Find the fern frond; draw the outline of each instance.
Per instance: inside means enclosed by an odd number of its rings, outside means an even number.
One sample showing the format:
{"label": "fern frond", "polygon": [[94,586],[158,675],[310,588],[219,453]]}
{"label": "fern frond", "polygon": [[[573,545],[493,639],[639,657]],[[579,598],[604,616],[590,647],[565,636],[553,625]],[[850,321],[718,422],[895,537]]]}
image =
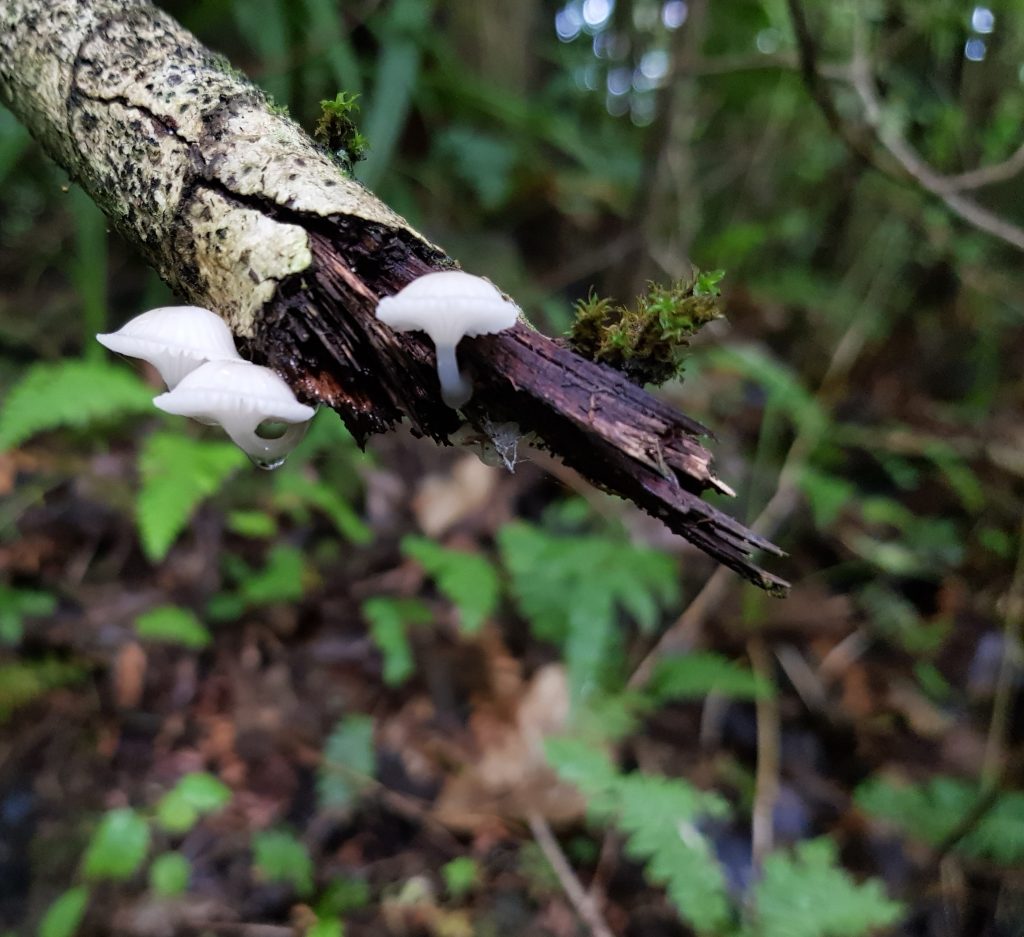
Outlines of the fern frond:
{"label": "fern frond", "polygon": [[663,886],[681,916],[698,932],[720,932],[730,923],[731,913],[723,870],[717,860],[710,842],[697,826],[701,819],[724,816],[728,809],[724,799],[702,791],[683,780],[635,772],[621,775],[601,751],[576,738],[549,739],[545,747],[547,759],[561,778],[576,785],[586,797],[591,815],[614,823],[626,836],[626,853],[643,864],[649,880]]}
{"label": "fern frond", "polygon": [[403,539],[401,546],[403,554],[417,561],[435,581],[439,590],[459,611],[461,627],[465,633],[477,632],[497,606],[499,595],[499,582],[497,573],[491,563],[479,554],[446,548],[426,538],[409,536]]}
{"label": "fern frond", "polygon": [[[861,785],[855,795],[857,805],[869,814],[896,824],[911,835],[932,845],[942,843],[976,807],[984,795],[977,785],[949,777],[934,777],[925,785],[900,785],[881,778],[873,778]],[[962,854],[1011,866],[1024,860],[1024,793],[1017,791],[1001,792],[990,808],[978,821],[970,832],[958,840],[954,848]]]}
{"label": "fern frond", "polygon": [[64,427],[83,427],[95,421],[137,413],[152,412],[153,391],[131,372],[106,362],[64,361],[34,365],[9,392],[0,409],[0,451],[7,450],[44,431]]}
{"label": "fern frond", "polygon": [[151,561],[159,561],[163,559],[201,501],[215,493],[232,474],[247,463],[245,455],[231,443],[194,440],[178,433],[162,432],[151,435],[145,442],[139,456],[141,483],[136,506],[137,522],[144,552]]}
{"label": "fern frond", "polygon": [[758,676],[749,669],[715,652],[693,652],[688,654],[663,658],[658,663],[650,682],[649,691],[657,701],[677,699],[701,699],[713,692],[735,699],[750,700],[767,697],[773,695],[773,688],[771,684]]}
{"label": "fern frond", "polygon": [[781,850],[765,858],[762,878],[755,890],[755,923],[744,932],[749,937],[861,937],[896,923],[903,915],[903,907],[887,897],[880,882],[874,879],[858,885],[837,863],[836,846],[829,838],[820,838],[798,844],[792,855]]}
{"label": "fern frond", "polygon": [[618,637],[617,621],[621,609],[646,632],[654,628],[663,609],[678,599],[677,570],[672,559],[656,551],[636,547],[615,539],[598,536],[557,537],[524,523],[505,524],[498,536],[502,561],[511,578],[511,590],[522,614],[530,623],[534,636],[563,645],[574,699],[577,703],[599,690],[610,667],[614,666],[614,650]]}

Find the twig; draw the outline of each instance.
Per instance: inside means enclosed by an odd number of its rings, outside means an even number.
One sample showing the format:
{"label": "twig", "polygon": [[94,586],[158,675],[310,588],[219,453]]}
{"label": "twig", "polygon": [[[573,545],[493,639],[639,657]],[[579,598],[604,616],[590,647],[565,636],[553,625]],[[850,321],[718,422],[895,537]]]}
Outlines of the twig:
{"label": "twig", "polygon": [[[851,86],[861,101],[868,133],[867,139],[854,131],[840,113],[818,65],[816,46],[800,0],[787,0],[798,48],[801,72],[805,85],[831,128],[853,153],[866,164],[887,176],[902,181],[910,180],[930,194],[940,199],[952,212],[975,228],[991,235],[1020,250],[1024,250],[1024,229],[1007,220],[959,193],[1009,178],[1024,169],[1024,146],[1003,163],[952,176],[945,176],[931,167],[901,135],[885,126],[866,49],[863,24],[858,16],[856,20],[854,58],[848,73]],[[873,143],[878,144],[893,162],[888,164],[880,160]]]}
{"label": "twig", "polygon": [[[967,197],[957,194],[948,178],[936,172],[901,135],[883,125],[881,104],[878,99],[866,47],[863,26],[858,16],[855,25],[855,50],[851,73],[854,88],[863,105],[867,122],[874,136],[912,179],[925,190],[942,200],[951,211],[976,228],[990,234],[1019,249],[1024,251],[1024,229],[995,214]],[[799,0],[790,0],[791,5]]]}
{"label": "twig", "polygon": [[940,180],[943,188],[947,191],[962,191],[979,188],[1009,180],[1024,171],[1024,143],[1014,153],[1002,162],[977,168],[957,175],[945,176]]}
{"label": "twig", "polygon": [[564,891],[580,918],[589,928],[594,937],[615,937],[591,897],[584,889],[561,849],[547,821],[537,811],[530,811],[526,818],[535,841],[555,872]]}
{"label": "twig", "polygon": [[[772,850],[774,838],[773,815],[779,789],[780,755],[780,718],[777,698],[774,692],[757,697],[756,706],[757,740],[757,758],[754,799],[751,819],[753,860],[755,872],[759,874],[764,859]],[[756,635],[747,642],[747,652],[754,672],[766,685],[775,686],[772,659],[762,636]]]}
{"label": "twig", "polygon": [[1018,556],[1012,581],[1005,600],[1006,604],[1004,619],[1002,653],[993,702],[992,714],[981,769],[982,787],[997,786],[1000,775],[1013,692],[1014,678],[1020,652],[1022,632],[1024,628],[1024,520],[1022,520],[1019,532]]}
{"label": "twig", "polygon": [[[734,581],[725,568],[717,568],[681,615],[663,634],[634,670],[627,684],[629,689],[639,689],[649,680],[658,659],[668,654],[686,651],[696,644],[696,638],[709,614],[718,606],[732,588]],[[751,526],[752,530],[762,533],[769,530],[774,533],[794,508],[799,498],[798,480],[805,460],[813,447],[806,435],[799,435],[790,448],[780,473],[776,490],[761,513]]]}

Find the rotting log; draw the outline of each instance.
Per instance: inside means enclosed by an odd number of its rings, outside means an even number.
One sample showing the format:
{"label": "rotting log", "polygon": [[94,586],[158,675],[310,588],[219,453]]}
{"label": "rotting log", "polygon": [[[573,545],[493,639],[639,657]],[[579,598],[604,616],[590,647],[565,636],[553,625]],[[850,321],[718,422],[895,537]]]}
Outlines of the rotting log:
{"label": "rotting log", "polygon": [[[334,407],[360,443],[407,420],[414,431],[445,444],[463,421],[440,400],[431,346],[417,334],[396,334],[374,319],[375,302],[426,272],[454,267],[455,262],[346,173],[265,95],[162,11],[143,0],[0,0],[0,98],[179,295],[222,314],[250,357],[278,369],[302,398]],[[464,341],[459,351],[477,390],[463,414],[483,436],[497,423],[513,421],[592,483],[634,502],[719,561],[761,587],[782,594],[787,585],[753,561],[756,549],[779,554],[777,547],[700,498],[701,491],[722,486],[711,470],[711,455],[697,440],[709,431],[605,366],[592,363],[522,323],[505,333]]]}

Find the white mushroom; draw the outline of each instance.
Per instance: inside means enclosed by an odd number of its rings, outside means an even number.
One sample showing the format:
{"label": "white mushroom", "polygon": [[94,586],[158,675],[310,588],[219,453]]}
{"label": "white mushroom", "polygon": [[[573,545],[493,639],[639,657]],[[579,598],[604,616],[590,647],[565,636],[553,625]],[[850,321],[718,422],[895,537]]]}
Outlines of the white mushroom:
{"label": "white mushroom", "polygon": [[210,310],[195,306],[158,307],[133,318],[115,333],[96,335],[97,340],[110,350],[131,357],[144,359],[155,367],[169,389],[173,389],[188,374],[206,361],[217,360],[241,360],[228,327],[222,319]]}
{"label": "white mushroom", "polygon": [[[301,439],[316,410],[299,402],[285,381],[270,369],[240,359],[212,361],[202,365],[183,378],[174,389],[155,398],[153,403],[165,412],[221,425],[230,437],[259,467],[276,468]],[[282,434],[275,438],[266,438],[258,433],[259,425],[268,421],[289,424]]]}
{"label": "white mushroom", "polygon": [[423,275],[392,296],[381,299],[376,310],[376,318],[398,331],[424,331],[435,344],[442,399],[451,407],[456,408],[466,403],[472,394],[472,388],[459,371],[455,350],[462,337],[495,333],[513,327],[520,312],[519,307],[503,297],[499,290],[487,280],[461,271],[445,271]]}

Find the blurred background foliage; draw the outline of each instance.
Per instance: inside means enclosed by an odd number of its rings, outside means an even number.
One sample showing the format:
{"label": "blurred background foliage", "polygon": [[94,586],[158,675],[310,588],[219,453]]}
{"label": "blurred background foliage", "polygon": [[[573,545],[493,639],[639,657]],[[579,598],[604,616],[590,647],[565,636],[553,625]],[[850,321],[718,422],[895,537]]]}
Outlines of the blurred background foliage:
{"label": "blurred background foliage", "polygon": [[91,337],[173,297],[6,111],[0,111],[0,842],[0,925],[17,934],[154,933],[151,917],[200,931],[214,921],[263,922],[293,933],[572,934],[574,924],[551,854],[561,848],[618,934],[858,935],[886,926],[908,934],[1020,935],[1024,918],[1024,780],[1020,629],[1024,610],[1024,313],[1020,250],[959,220],[940,196],[886,168],[850,73],[859,34],[882,100],[877,132],[904,140],[940,175],[1010,162],[970,196],[1013,224],[1024,224],[1024,179],[1015,173],[1024,107],[1024,4],[902,0],[808,5],[811,33],[838,116],[867,142],[867,161],[831,130],[800,76],[796,41],[785,0],[524,0],[500,5],[419,0],[168,0],[162,6],[254,79],[307,130],[340,90],[358,95],[368,152],[355,174],[471,271],[492,277],[549,334],[567,331],[573,303],[593,290],[621,301],[700,268],[724,268],[724,319],[703,330],[687,359],[686,379],[660,392],[715,430],[718,471],[740,494],[722,506],[771,534],[791,555],[777,566],[796,586],[783,604],[740,585],[649,520],[533,452],[508,476],[399,434],[359,451],[328,412],[283,470],[266,476],[215,434],[152,412],[153,379],[109,358]]}

